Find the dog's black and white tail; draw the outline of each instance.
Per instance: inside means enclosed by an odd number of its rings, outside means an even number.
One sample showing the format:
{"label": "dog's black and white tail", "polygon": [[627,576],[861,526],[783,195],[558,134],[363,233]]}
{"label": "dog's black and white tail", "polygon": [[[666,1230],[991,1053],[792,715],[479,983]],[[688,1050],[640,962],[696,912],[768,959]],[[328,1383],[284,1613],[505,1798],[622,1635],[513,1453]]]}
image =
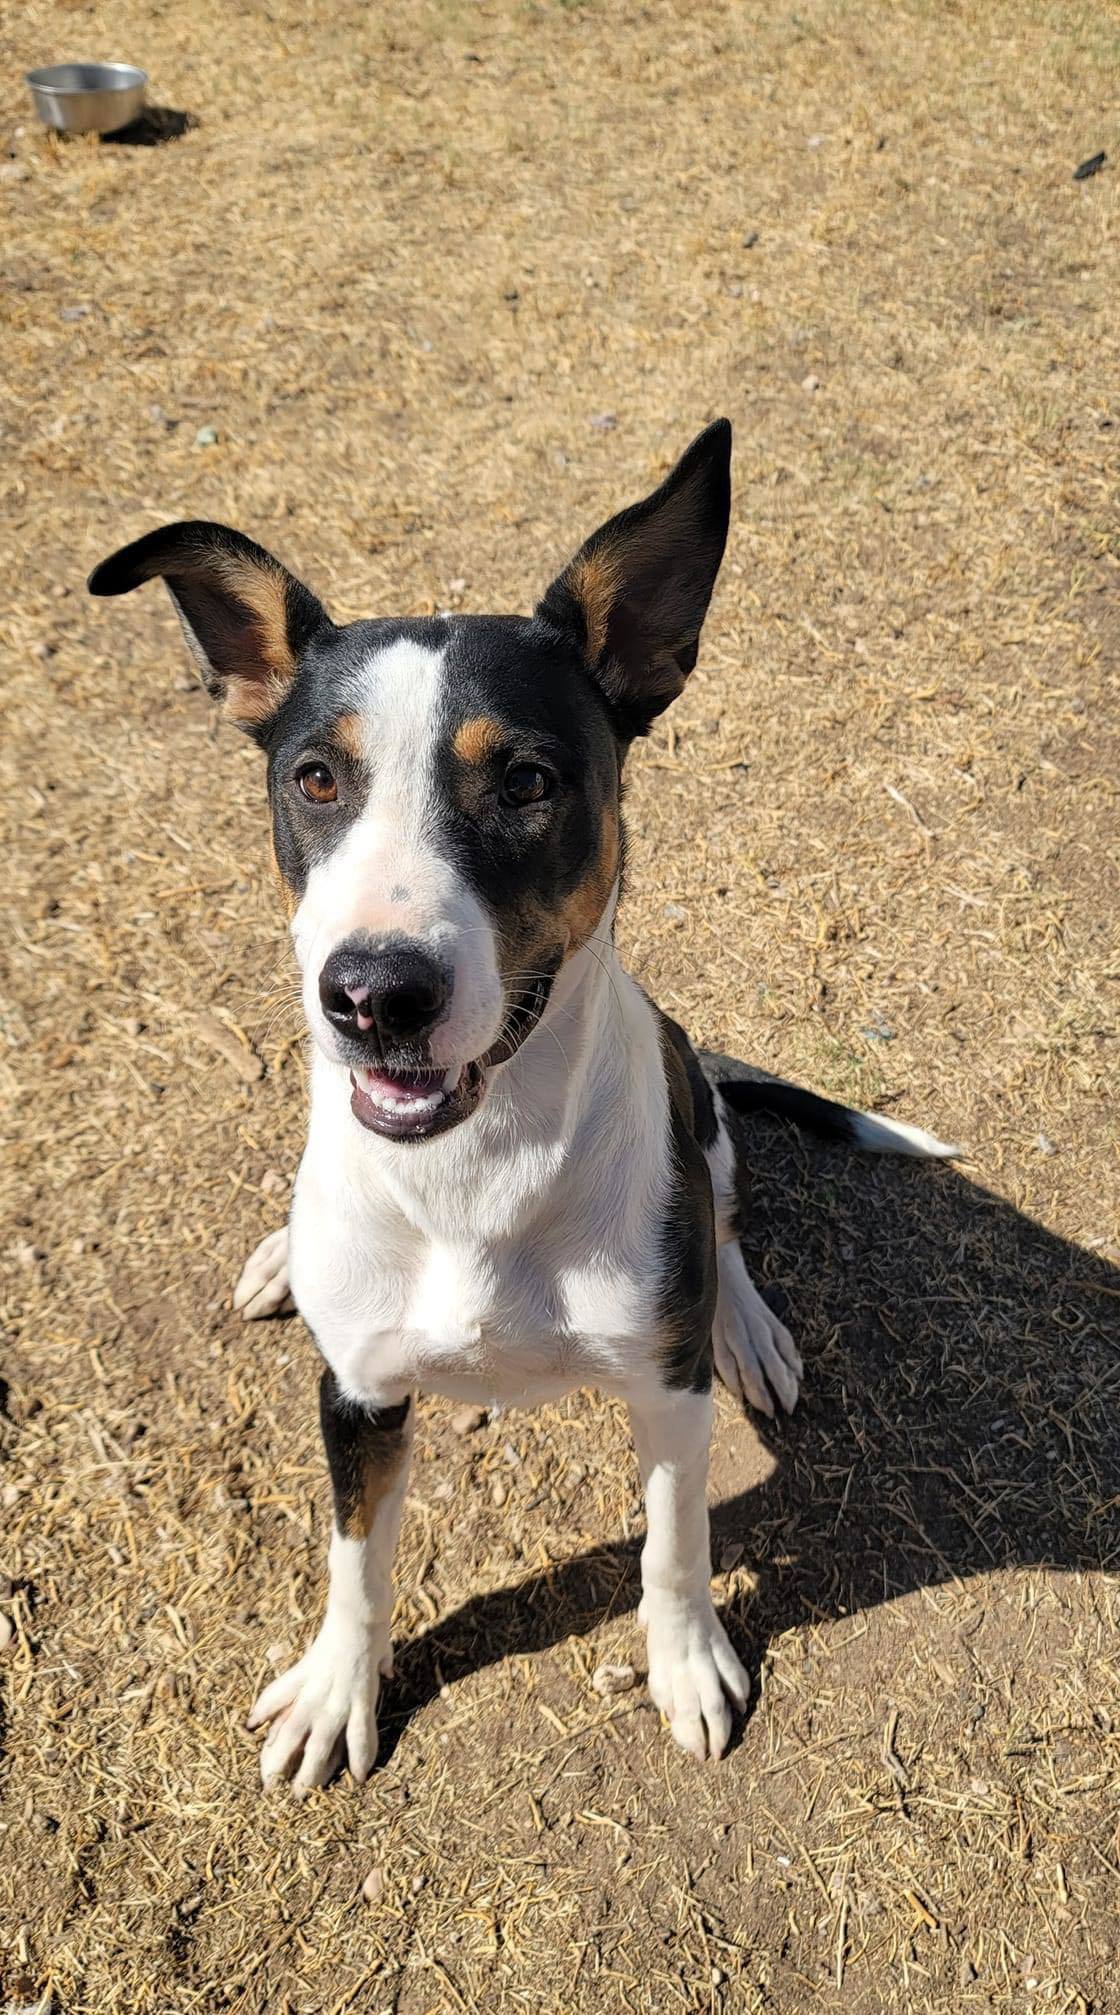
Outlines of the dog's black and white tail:
{"label": "dog's black and white tail", "polygon": [[779,1079],[720,1078],[716,1085],[728,1108],[740,1113],[759,1112],[786,1119],[823,1138],[845,1142],[865,1151],[944,1159],[958,1158],[963,1151],[957,1146],[946,1144],[925,1130],[911,1124],[859,1111]]}

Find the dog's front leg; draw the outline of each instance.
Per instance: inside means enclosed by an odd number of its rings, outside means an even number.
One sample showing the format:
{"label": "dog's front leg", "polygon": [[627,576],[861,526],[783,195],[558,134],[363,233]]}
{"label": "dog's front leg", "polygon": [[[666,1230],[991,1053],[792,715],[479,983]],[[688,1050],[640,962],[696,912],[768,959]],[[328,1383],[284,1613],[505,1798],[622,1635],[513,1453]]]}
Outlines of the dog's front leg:
{"label": "dog's front leg", "polygon": [[749,1693],[748,1679],[716,1615],[710,1594],[710,1550],[706,1487],[713,1406],[711,1393],[674,1392],[661,1388],[630,1400],[630,1415],[646,1498],[647,1534],[641,1561],[643,1595],[639,1616],[646,1627],[650,1691],[678,1744],[700,1759],[722,1756],[731,1734],[731,1702],[745,1710]]}
{"label": "dog's front leg", "polygon": [[346,1399],[329,1367],[322,1372],[320,1414],[334,1498],[327,1609],[319,1634],[300,1662],[263,1690],[249,1717],[250,1729],[272,1722],[259,1762],[265,1787],[291,1775],[297,1796],[327,1781],[345,1749],[352,1776],[364,1781],[375,1761],[378,1745],[376,1716],[381,1679],[391,1673],[392,1569],[407,1479],[414,1421],[411,1400],[376,1411]]}

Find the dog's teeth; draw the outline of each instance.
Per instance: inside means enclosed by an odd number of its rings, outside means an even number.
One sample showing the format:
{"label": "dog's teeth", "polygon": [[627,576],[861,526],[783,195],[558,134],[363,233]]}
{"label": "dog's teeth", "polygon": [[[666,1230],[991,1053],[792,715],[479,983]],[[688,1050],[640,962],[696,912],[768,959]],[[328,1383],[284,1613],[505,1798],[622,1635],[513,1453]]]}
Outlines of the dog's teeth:
{"label": "dog's teeth", "polygon": [[453,1092],[457,1087],[461,1072],[459,1066],[451,1066],[446,1073],[443,1083],[443,1093]]}
{"label": "dog's teeth", "polygon": [[385,1089],[382,1081],[370,1070],[365,1075],[365,1090],[372,1103],[384,1112],[399,1116],[413,1116],[434,1109],[440,1102],[444,1094],[440,1087],[431,1092],[418,1093],[410,1097],[403,1097]]}

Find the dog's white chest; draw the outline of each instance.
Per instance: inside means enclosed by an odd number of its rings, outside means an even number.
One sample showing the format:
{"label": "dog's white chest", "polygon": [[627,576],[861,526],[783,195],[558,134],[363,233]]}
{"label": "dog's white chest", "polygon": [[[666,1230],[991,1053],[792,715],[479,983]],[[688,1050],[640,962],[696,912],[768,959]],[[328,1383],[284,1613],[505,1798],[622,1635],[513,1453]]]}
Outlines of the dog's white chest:
{"label": "dog's white chest", "polygon": [[535,1396],[548,1386],[570,1382],[562,1375],[572,1356],[571,1341],[562,1333],[555,1301],[545,1278],[529,1256],[493,1252],[483,1247],[451,1247],[434,1243],[428,1250],[407,1294],[401,1334],[401,1350],[419,1386],[449,1394],[513,1400],[520,1394]]}
{"label": "dog's white chest", "polygon": [[428,1247],[413,1277],[405,1288],[401,1330],[418,1357],[434,1364],[466,1352],[475,1356],[492,1346],[496,1335],[508,1329],[512,1296],[486,1251],[434,1244]]}
{"label": "dog's white chest", "polygon": [[648,1330],[648,1296],[626,1267],[584,1270],[578,1264],[558,1266],[548,1246],[465,1244],[417,1239],[401,1251],[387,1251],[383,1239],[336,1241],[296,1208],[292,1230],[293,1284],[300,1307],[344,1388],[371,1404],[385,1404],[413,1386],[450,1397],[514,1403],[540,1400],[582,1383],[609,1383],[621,1358]]}

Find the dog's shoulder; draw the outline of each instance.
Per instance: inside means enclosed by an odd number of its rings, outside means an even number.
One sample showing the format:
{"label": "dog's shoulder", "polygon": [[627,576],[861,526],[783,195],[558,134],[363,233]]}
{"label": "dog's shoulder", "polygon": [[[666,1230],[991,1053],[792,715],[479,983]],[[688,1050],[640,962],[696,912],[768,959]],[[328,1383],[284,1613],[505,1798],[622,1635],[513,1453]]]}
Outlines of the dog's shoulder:
{"label": "dog's shoulder", "polygon": [[657,1023],[661,1059],[668,1096],[668,1173],[659,1243],[662,1267],[659,1301],[659,1368],[665,1384],[672,1389],[706,1390],[712,1378],[711,1327],[717,1292],[712,1184],[708,1155],[718,1136],[718,1119],[713,1094],[688,1035],[681,1025],[650,1000],[649,1005]]}
{"label": "dog's shoulder", "polygon": [[707,1152],[715,1142],[718,1130],[718,1118],[712,1088],[705,1075],[696,1051],[685,1029],[650,999],[650,1006],[657,1020],[666,1079],[672,1106],[690,1132],[698,1147]]}

